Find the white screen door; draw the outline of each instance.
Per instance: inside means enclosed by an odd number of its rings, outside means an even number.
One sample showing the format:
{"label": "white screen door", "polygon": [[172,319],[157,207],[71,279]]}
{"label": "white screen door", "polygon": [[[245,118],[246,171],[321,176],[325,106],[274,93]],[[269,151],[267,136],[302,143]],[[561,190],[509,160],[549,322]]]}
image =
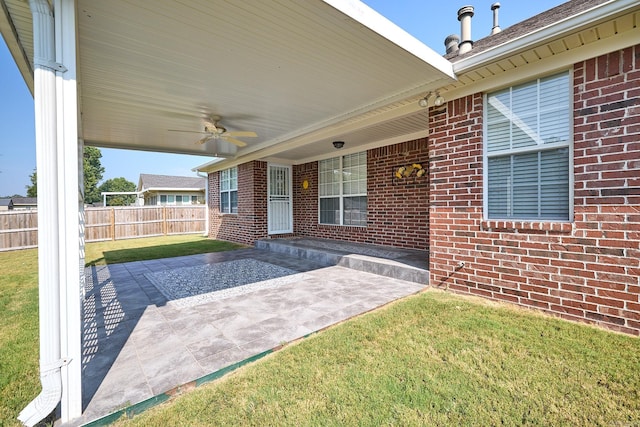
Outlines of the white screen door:
{"label": "white screen door", "polygon": [[292,221],[292,198],[291,175],[291,166],[268,165],[268,234],[281,234],[293,232]]}

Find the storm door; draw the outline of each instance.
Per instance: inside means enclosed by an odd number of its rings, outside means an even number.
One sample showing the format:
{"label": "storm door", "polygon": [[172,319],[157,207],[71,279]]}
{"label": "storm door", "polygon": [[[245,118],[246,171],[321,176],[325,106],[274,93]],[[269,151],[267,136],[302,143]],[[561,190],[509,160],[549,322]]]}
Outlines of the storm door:
{"label": "storm door", "polygon": [[291,166],[268,165],[268,170],[268,233],[271,234],[284,234],[293,232],[292,220],[292,197],[291,174]]}

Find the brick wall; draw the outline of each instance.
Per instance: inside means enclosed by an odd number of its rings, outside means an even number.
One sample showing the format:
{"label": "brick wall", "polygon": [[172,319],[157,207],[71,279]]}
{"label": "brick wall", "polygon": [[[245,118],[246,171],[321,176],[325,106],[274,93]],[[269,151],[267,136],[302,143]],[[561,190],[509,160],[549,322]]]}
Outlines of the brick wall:
{"label": "brick wall", "polygon": [[256,239],[267,237],[267,163],[258,161],[252,161],[238,166],[238,214],[220,214],[219,183],[220,172],[210,173],[209,176],[210,238],[232,241],[252,245]]}
{"label": "brick wall", "polygon": [[[427,250],[429,245],[429,223],[428,218],[429,196],[429,175],[400,180],[393,180],[393,173],[399,167],[417,163],[428,167],[428,148],[426,138],[367,151],[367,168],[368,216],[367,227],[356,227],[325,225],[318,224],[318,162],[293,166],[293,187],[294,233],[290,235],[272,235],[271,237],[307,236],[420,249]],[[219,213],[219,173],[209,174],[210,202],[210,236],[214,238],[252,244],[258,239],[267,237],[267,163],[255,161],[238,166],[238,215]],[[302,183],[306,180],[309,185],[305,190]]]}
{"label": "brick wall", "polygon": [[[429,198],[428,173],[420,178],[413,178],[402,180],[393,180],[393,173],[398,167],[417,163],[427,167],[428,163],[428,150],[426,138],[383,147],[367,151],[367,191],[368,215],[366,227],[356,227],[324,225],[318,223],[318,163],[315,162],[294,166],[293,176],[294,192],[294,231],[296,235],[394,246],[427,250],[429,242],[428,202]],[[303,180],[308,180],[309,186],[305,190],[302,185]]]}
{"label": "brick wall", "polygon": [[447,112],[432,115],[430,119],[431,186],[430,217],[430,278],[433,285],[540,309],[568,319],[598,324],[616,330],[640,336],[640,46],[574,64],[574,222],[483,221],[482,200],[482,95],[478,94],[447,103]]}

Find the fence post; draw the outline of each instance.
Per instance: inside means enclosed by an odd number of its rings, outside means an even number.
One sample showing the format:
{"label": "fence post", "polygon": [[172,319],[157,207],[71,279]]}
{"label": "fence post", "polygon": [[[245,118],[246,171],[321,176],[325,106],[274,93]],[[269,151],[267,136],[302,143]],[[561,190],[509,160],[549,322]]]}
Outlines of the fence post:
{"label": "fence post", "polygon": [[112,207],[110,211],[111,233],[112,231],[112,240],[116,241],[116,235],[115,216],[115,209]]}
{"label": "fence post", "polygon": [[167,225],[167,221],[166,206],[163,206],[163,235],[167,236],[167,229],[168,229]]}

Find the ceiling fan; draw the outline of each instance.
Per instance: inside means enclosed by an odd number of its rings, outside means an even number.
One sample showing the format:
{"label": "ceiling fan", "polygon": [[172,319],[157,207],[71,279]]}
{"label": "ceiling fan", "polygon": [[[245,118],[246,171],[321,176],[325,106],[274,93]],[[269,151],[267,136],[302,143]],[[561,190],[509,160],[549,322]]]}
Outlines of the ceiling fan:
{"label": "ceiling fan", "polygon": [[202,144],[212,139],[222,139],[240,147],[247,146],[246,142],[237,139],[237,137],[246,138],[250,138],[257,137],[256,132],[250,131],[227,131],[226,128],[219,124],[221,117],[219,116],[211,116],[210,119],[204,120],[204,131],[198,131],[176,130],[171,129],[168,131],[177,132],[182,132],[203,134],[206,135],[195,143]]}

